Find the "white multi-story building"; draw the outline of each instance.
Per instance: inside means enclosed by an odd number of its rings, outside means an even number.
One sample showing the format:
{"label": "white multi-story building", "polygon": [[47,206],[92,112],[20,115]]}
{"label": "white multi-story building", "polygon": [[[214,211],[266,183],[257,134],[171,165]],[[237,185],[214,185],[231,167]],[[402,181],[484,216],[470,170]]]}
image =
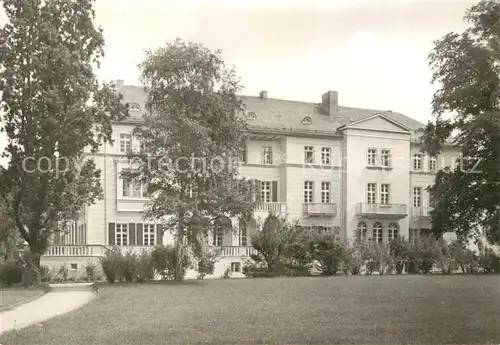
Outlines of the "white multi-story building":
{"label": "white multi-story building", "polygon": [[[215,271],[218,276],[228,267],[238,272],[251,250],[250,239],[270,210],[297,220],[304,226],[318,226],[337,231],[342,240],[351,239],[358,229],[366,236],[385,243],[399,234],[411,240],[431,228],[429,210],[433,207],[426,188],[434,182],[435,173],[440,169],[453,164],[460,151],[448,143],[439,157],[430,157],[422,153],[419,138],[423,124],[400,113],[340,106],[337,91],[329,91],[323,94],[319,103],[309,103],[268,98],[267,91],[262,91],[258,97],[241,96],[247,108],[248,141],[240,171],[241,176],[261,180],[262,202],[255,211],[254,218],[248,222],[231,220],[232,225],[239,231],[213,234],[213,246],[222,247],[221,258]],[[80,271],[87,261],[97,259],[111,244],[134,249],[172,243],[172,235],[162,232],[161,225],[144,221],[140,213],[146,200],[145,190],[139,185],[128,184],[120,179],[120,171],[128,166],[126,154],[129,150],[139,149],[140,144],[132,134],[133,128],[140,123],[145,105],[146,95],[141,87],[124,85],[118,80],[118,90],[130,106],[130,118],[113,126],[114,145],[105,144],[97,154],[89,154],[102,171],[103,200],[85,207],[80,217],[65,236],[56,236],[53,245],[42,259],[42,263],[54,266],[66,262],[71,269]]]}

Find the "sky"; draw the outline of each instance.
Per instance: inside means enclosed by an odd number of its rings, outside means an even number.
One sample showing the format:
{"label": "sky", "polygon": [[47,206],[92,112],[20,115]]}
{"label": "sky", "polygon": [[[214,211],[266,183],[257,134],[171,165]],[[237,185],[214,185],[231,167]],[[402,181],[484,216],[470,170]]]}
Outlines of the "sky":
{"label": "sky", "polygon": [[[97,24],[103,28],[106,42],[105,57],[97,74],[100,79],[107,81],[121,79],[127,84],[139,85],[139,70],[137,65],[144,59],[144,49],[155,49],[178,37],[202,44],[211,49],[221,49],[224,60],[235,68],[241,79],[245,95],[258,95],[261,90],[268,90],[268,97],[320,103],[322,94],[329,90],[339,91],[339,105],[401,112],[424,123],[431,118],[431,99],[436,87],[431,85],[431,72],[426,58],[433,46],[432,42],[450,31],[463,31],[466,27],[463,17],[466,9],[478,1],[338,0],[266,0],[199,1],[181,0],[96,0],[95,5]],[[6,22],[5,14],[0,9],[0,26]],[[0,137],[0,150],[5,143]]]}

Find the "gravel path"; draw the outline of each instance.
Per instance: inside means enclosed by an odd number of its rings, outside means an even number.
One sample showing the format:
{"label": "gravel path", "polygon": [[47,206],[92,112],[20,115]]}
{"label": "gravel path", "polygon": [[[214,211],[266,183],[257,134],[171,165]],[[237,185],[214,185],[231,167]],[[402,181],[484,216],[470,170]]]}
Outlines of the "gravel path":
{"label": "gravel path", "polygon": [[0,313],[0,334],[13,329],[18,329],[47,320],[48,319],[71,311],[91,301],[95,296],[88,287],[85,289],[79,289],[77,290],[65,288],[56,288],[52,291],[45,294],[41,297],[27,303],[21,305],[14,309]]}

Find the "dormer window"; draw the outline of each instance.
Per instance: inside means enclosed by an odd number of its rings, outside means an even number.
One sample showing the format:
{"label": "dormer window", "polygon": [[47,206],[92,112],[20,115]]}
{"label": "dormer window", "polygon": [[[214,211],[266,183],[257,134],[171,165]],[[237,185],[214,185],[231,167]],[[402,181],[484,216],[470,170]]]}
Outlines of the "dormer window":
{"label": "dormer window", "polygon": [[137,103],[131,103],[129,107],[129,110],[132,111],[137,112],[141,111],[141,106]]}
{"label": "dormer window", "polygon": [[254,112],[249,112],[246,114],[246,118],[249,119],[256,119],[257,117],[256,113]]}
{"label": "dormer window", "polygon": [[302,124],[308,125],[312,123],[312,121],[311,117],[304,117],[302,120]]}

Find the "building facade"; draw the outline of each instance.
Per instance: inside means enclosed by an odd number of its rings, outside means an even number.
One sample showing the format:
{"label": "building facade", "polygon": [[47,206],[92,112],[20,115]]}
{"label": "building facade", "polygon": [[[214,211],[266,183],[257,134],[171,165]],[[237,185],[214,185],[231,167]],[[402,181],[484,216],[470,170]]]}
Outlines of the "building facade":
{"label": "building facade", "polygon": [[[242,176],[260,180],[262,202],[256,208],[253,219],[248,222],[229,220],[236,231],[216,233],[212,239],[213,245],[221,248],[221,257],[216,269],[215,277],[229,268],[237,275],[251,251],[250,240],[270,210],[279,213],[291,220],[297,219],[304,226],[314,226],[336,231],[342,240],[352,239],[358,229],[362,235],[377,241],[387,242],[399,235],[412,240],[431,229],[429,213],[433,206],[426,188],[433,183],[436,172],[444,167],[453,165],[461,150],[446,143],[443,153],[435,158],[422,153],[419,141],[423,124],[400,113],[339,106],[337,91],[329,91],[323,94],[319,103],[308,103],[268,98],[267,92],[262,91],[258,97],[241,96],[246,108],[245,116],[248,124],[248,142],[242,154],[242,164],[239,171]],[[99,258],[110,244],[133,249],[151,248],[155,245],[173,243],[172,236],[163,232],[160,224],[154,224],[143,220],[140,213],[147,198],[144,186],[122,181],[119,173],[129,165],[125,154],[130,150],[140,150],[140,143],[132,134],[133,128],[142,121],[147,95],[141,87],[124,85],[120,80],[116,87],[130,106],[130,118],[113,126],[114,145],[105,144],[98,153],[89,154],[102,172],[103,200],[83,209],[81,215],[67,234],[55,236],[54,244],[41,261],[52,266],[65,262],[75,271],[80,271],[88,260]]]}

